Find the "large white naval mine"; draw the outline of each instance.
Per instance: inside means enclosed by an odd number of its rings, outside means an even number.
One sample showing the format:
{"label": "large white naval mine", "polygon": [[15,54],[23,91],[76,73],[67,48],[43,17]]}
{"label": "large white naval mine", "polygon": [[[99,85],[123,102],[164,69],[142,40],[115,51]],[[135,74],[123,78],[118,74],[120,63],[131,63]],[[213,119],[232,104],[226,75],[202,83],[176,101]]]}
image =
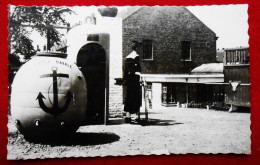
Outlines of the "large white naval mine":
{"label": "large white naval mine", "polygon": [[75,132],[82,123],[83,122],[86,111],[87,88],[84,76],[82,73],[74,63],[68,60],[59,57],[67,55],[65,54],[47,52],[49,53],[41,53],[37,56],[22,66],[15,76],[12,86],[11,103],[11,113],[14,120],[19,131],[29,138],[33,139],[44,140],[61,135],[66,133]]}

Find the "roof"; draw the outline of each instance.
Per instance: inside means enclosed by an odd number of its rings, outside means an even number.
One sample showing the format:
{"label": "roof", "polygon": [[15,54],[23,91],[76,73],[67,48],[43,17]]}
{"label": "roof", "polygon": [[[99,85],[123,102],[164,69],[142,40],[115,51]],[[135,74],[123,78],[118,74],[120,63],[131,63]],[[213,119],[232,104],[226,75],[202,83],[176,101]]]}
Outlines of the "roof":
{"label": "roof", "polygon": [[142,79],[146,81],[146,82],[165,83],[194,83],[198,84],[213,83],[223,83],[224,81],[224,75],[223,73],[220,73],[216,74],[177,74],[141,74]]}
{"label": "roof", "polygon": [[249,49],[249,47],[247,46],[240,46],[242,47],[230,48],[225,48],[225,50],[238,50],[245,49]]}
{"label": "roof", "polygon": [[190,72],[193,73],[223,73],[223,63],[211,63],[207,64],[202,64],[202,65],[195,68]]}
{"label": "roof", "polygon": [[[192,16],[200,22],[212,32],[215,34],[217,34],[210,28],[202,21],[188,9],[185,7],[184,8],[185,10],[189,12]],[[219,37],[216,37],[216,41],[218,38]]]}
{"label": "roof", "polygon": [[122,11],[117,14],[117,17],[124,19],[128,17],[136,12],[143,7],[141,6],[131,6],[130,8],[130,5],[127,9]]}
{"label": "roof", "polygon": [[188,9],[184,6],[135,6],[127,8],[127,9],[120,12],[117,17],[119,17],[123,19],[123,20],[128,18],[134,14],[142,9],[143,10],[148,10],[152,11],[149,15],[145,16],[148,17],[146,18],[152,21],[153,19],[157,19],[156,16],[156,15],[160,13],[162,14],[162,11],[169,12],[167,16],[167,18],[176,19],[174,20],[179,19],[179,9],[183,10],[187,12],[189,16],[195,20],[196,20],[201,23],[209,30],[216,35],[214,31],[211,29],[203,22]]}

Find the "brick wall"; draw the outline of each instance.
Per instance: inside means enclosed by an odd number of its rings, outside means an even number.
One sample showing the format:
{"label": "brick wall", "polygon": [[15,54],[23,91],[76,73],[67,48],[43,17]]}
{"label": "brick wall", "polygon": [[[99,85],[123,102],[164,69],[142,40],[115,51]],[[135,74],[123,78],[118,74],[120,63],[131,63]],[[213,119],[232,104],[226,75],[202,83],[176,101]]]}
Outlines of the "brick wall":
{"label": "brick wall", "polygon": [[[172,73],[176,74],[181,73],[189,73],[190,70],[204,63],[208,63],[215,62],[216,58],[216,34],[206,26],[184,7],[162,7],[156,6],[154,7],[143,7],[128,17],[123,20],[123,60],[131,51],[131,41],[134,40],[141,42],[145,39],[151,39],[153,42],[153,61],[141,61],[142,73]],[[181,41],[191,41],[191,61],[187,61],[185,62],[181,61]],[[142,60],[143,55],[142,46],[138,51]]]}
{"label": "brick wall", "polygon": [[[127,55],[131,52],[131,41],[135,40],[141,42],[145,39],[153,40],[153,61],[147,61],[143,60],[143,46],[138,49],[141,61],[142,73],[151,74],[174,74],[189,73],[194,68],[204,63],[211,63],[216,62],[216,34],[184,7],[177,7],[173,6],[163,7],[156,6],[154,7],[143,7],[138,10],[123,20],[123,62]],[[161,83],[153,83],[153,108],[161,108]],[[191,61],[181,61],[182,53],[182,41],[191,41]],[[185,94],[186,84],[176,84],[176,101],[183,103],[186,102],[186,92]],[[195,101],[197,88],[192,84],[188,84],[189,97],[189,101]]]}

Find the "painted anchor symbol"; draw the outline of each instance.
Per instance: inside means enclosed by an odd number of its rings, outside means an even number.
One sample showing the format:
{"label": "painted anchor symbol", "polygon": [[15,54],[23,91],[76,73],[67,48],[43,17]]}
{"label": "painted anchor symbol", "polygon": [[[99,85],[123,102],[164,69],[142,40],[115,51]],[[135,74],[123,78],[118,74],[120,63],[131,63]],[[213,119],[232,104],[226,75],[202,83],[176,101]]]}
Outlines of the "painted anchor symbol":
{"label": "painted anchor symbol", "polygon": [[60,77],[69,78],[69,75],[67,74],[61,74],[63,73],[57,74],[57,70],[59,70],[55,67],[52,68],[53,73],[51,74],[44,74],[40,76],[40,78],[44,78],[51,77],[53,78],[53,99],[54,99],[53,103],[53,107],[51,108],[49,108],[44,104],[43,99],[46,99],[40,91],[36,99],[37,101],[38,99],[39,104],[42,109],[42,110],[55,116],[56,116],[66,111],[69,106],[71,101],[73,97],[72,93],[69,91],[65,97],[67,99],[63,107],[61,108],[59,107],[58,102],[58,90],[57,77]]}

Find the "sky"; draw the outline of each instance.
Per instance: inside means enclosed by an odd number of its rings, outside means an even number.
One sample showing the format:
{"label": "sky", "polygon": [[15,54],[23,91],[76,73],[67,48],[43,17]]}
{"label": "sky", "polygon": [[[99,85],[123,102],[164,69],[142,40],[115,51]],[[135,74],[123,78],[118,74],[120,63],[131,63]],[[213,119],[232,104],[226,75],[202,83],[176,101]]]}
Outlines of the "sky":
{"label": "sky", "polygon": [[221,49],[224,48],[233,48],[243,46],[248,46],[248,38],[249,40],[248,31],[248,15],[247,13],[248,5],[224,5],[220,6],[215,5],[211,6],[197,6],[187,7],[190,11],[206,25],[212,30],[216,33],[217,37],[219,37],[217,41],[217,48]]}
{"label": "sky", "polygon": [[[248,41],[249,37],[247,32],[248,30],[248,22],[247,24],[248,17],[247,10],[249,5],[222,5],[220,6],[215,5],[211,6],[191,6],[187,7],[190,11],[208,27],[215,32],[218,38],[217,43],[217,49],[228,48],[232,48],[244,46],[248,46]],[[85,17],[90,15],[94,12],[95,16],[99,16],[96,6],[84,7],[76,6],[72,8],[75,11],[76,15],[68,15],[66,16],[68,20],[72,25],[79,22],[79,21],[83,21]],[[47,39],[39,40],[39,35],[34,34],[38,41],[37,41],[40,45],[45,44],[46,40]],[[129,7],[118,7],[119,12]],[[36,43],[33,44],[36,46]]]}
{"label": "sky", "polygon": [[[188,6],[187,8],[198,18],[207,26],[216,33],[217,37],[219,37],[217,41],[217,49],[228,48],[232,48],[244,46],[249,46],[248,41],[249,37],[247,32],[248,30],[248,16],[247,12],[248,6],[247,4],[243,5],[223,5],[201,6]],[[89,15],[94,12],[96,16],[99,15],[95,6],[87,7],[82,7],[76,6],[72,9],[76,11],[77,15],[68,16],[69,22],[77,22],[85,17],[85,15]],[[118,7],[119,12],[129,7]]]}

